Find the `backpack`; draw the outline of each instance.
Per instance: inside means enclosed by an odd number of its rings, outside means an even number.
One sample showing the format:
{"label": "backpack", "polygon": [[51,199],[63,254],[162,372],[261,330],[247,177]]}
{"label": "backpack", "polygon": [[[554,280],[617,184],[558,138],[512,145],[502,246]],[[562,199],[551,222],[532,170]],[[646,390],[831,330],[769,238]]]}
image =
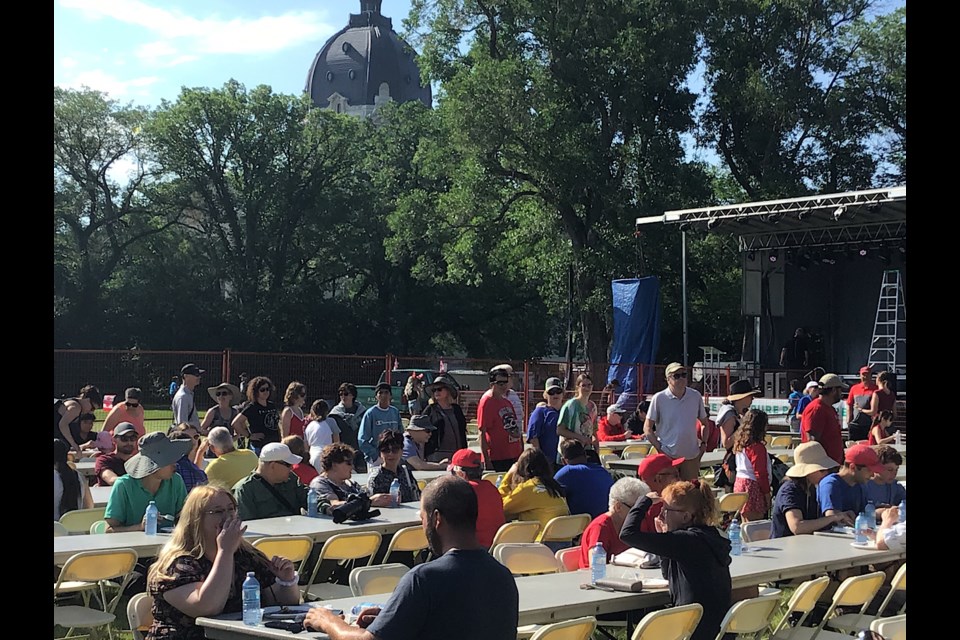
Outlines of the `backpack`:
{"label": "backpack", "polygon": [[771,460],[771,487],[772,495],[776,495],[781,485],[786,477],[786,473],[789,467],[783,461],[771,454],[768,454]]}

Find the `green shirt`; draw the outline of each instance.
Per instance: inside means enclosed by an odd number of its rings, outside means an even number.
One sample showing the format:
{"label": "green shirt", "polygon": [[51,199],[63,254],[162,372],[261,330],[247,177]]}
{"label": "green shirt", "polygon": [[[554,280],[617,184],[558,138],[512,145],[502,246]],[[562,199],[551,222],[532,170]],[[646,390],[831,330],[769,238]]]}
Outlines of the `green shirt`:
{"label": "green shirt", "polygon": [[[130,526],[142,522],[147,507],[150,501],[155,501],[160,515],[178,516],[185,503],[187,493],[183,478],[176,472],[170,479],[162,481],[156,494],[152,495],[143,486],[141,480],[125,475],[118,478],[114,484],[105,511],[104,519],[114,519],[120,522],[120,526]],[[158,522],[163,527],[163,519]]]}
{"label": "green shirt", "polygon": [[300,508],[306,508],[308,488],[301,483],[296,475],[291,472],[289,479],[282,483],[270,486],[296,510],[292,510],[286,506],[265,486],[265,482],[254,472],[237,483],[233,489],[238,505],[238,515],[243,520],[249,520],[282,516],[300,515]]}
{"label": "green shirt", "polygon": [[[593,427],[593,417],[591,414],[592,402],[585,408],[576,398],[572,398],[564,403],[559,413],[558,420],[558,427],[563,427],[571,431],[580,435],[592,436],[596,430]],[[560,447],[566,438],[561,437],[558,441],[557,460],[560,461]]]}

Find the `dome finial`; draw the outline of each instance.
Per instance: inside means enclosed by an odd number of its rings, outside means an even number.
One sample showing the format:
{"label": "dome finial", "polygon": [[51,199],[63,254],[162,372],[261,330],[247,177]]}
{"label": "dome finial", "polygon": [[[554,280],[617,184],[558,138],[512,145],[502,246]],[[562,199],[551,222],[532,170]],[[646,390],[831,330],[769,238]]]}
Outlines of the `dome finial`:
{"label": "dome finial", "polygon": [[360,0],[361,8],[361,13],[369,13],[380,14],[381,10],[382,0]]}

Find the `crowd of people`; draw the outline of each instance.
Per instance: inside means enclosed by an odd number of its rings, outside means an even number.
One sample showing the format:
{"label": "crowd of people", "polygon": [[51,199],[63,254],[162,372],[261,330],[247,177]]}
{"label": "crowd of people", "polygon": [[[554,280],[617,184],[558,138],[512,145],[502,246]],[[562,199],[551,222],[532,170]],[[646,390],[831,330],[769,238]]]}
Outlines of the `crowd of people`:
{"label": "crowd of people", "polygon": [[[863,443],[844,448],[837,411],[843,385],[838,376],[826,373],[795,400],[801,440],[783,483],[775,483],[765,441],[769,416],[750,404],[760,393],[745,380],[734,382],[714,422],[701,394],[687,385],[687,368],[676,362],[666,366],[666,387],[629,413],[610,396],[603,418],[591,398],[594,383],[586,372],[576,377],[574,395],[564,402],[562,381],[550,377],[524,434],[507,364],[494,367],[477,409],[480,452],[468,447],[466,421],[453,380],[441,374],[428,386],[412,375],[403,393],[412,417],[404,424],[387,383],[376,386],[376,405],[363,408],[351,383],[341,384],[335,407],[318,398],[304,414],[308,389],[301,382],[290,382],[278,407],[273,381],[263,375],[251,378],[242,389],[226,382],[206,389],[213,403],[200,418],[194,394],[205,372],[194,364],[185,365],[172,400],[174,423],[167,433],[145,431],[140,389],[127,389],[124,402],[111,409],[99,434],[91,429],[103,397],[94,386],[85,386],[77,397],[55,402],[54,516],[93,505],[87,481],[68,465],[68,456],[96,446],[95,482],[113,488],[104,515],[108,533],[143,530],[148,503],[157,505],[161,526],[171,527],[173,535],[149,570],[147,585],[155,600],[151,638],[202,637],[194,618],[239,609],[239,585],[248,570],[260,579],[265,604],[298,602],[298,577],[288,560],[266,557],[243,540],[244,521],[306,513],[312,489],[324,514],[364,495],[373,507],[393,507],[392,487],[399,485],[399,503],[421,502],[421,519],[435,559],[410,571],[382,611],[364,611],[358,628],[323,610],[312,610],[305,623],[336,638],[389,637],[394,628],[423,629],[416,637],[440,637],[423,616],[411,616],[408,604],[446,602],[454,591],[462,598],[464,581],[485,586],[476,595],[497,604],[498,615],[475,621],[497,631],[483,637],[515,637],[517,594],[513,578],[486,553],[498,529],[508,520],[537,521],[542,529],[554,517],[587,513],[591,520],[580,538],[580,567],[589,566],[591,548],[601,542],[610,559],[632,547],[647,553],[648,561],[660,563],[675,605],[699,602],[705,609],[694,638],[713,638],[730,603],[730,543],[719,529],[717,501],[712,488],[700,478],[700,456],[718,446],[728,451],[718,476],[728,476],[734,490],[748,494],[741,520],[771,519],[771,537],[805,535],[836,525],[850,525],[871,501],[876,508],[878,546],[905,547],[905,524],[897,521],[906,490],[895,480],[902,457],[889,444],[893,415],[886,378],[871,390],[868,369],[859,387],[851,388],[852,407],[871,419]],[[614,478],[601,463],[597,451],[604,443],[641,439],[653,448],[638,464],[637,478]],[[421,489],[415,473],[428,470],[451,472]],[[458,605],[451,612],[462,625],[474,612]],[[352,479],[359,470],[369,471],[364,485]],[[485,470],[501,473],[495,483],[483,478]]]}

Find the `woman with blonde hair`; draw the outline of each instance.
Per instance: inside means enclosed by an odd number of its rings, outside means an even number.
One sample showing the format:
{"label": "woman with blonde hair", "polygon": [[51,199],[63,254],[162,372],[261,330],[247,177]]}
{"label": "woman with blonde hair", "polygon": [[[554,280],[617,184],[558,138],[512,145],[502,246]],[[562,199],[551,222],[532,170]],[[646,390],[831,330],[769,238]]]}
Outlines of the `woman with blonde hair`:
{"label": "woman with blonde hair", "polygon": [[[731,545],[715,526],[719,519],[719,509],[711,487],[701,480],[697,482],[683,481],[672,483],[662,490],[662,498],[652,492],[639,499],[627,516],[620,533],[621,541],[633,547],[660,556],[663,574],[669,582],[669,588],[674,605],[684,605],[696,602],[703,606],[703,616],[690,640],[712,640],[717,636],[721,622],[731,603],[730,553]],[[657,532],[644,532],[641,526],[648,511],[654,503],[662,500],[664,506],[655,521]]]}
{"label": "woman with blonde hair", "polygon": [[282,439],[292,435],[304,438],[304,430],[307,422],[302,409],[305,403],[306,391],[305,385],[297,381],[293,381],[288,386],[284,395],[284,407],[280,416],[280,438]]}
{"label": "woman with blonde hair", "polygon": [[299,604],[298,576],[292,561],[276,556],[270,559],[242,538],[246,528],[238,518],[236,501],[230,492],[217,486],[197,486],[188,496],[173,534],[148,572],[148,593],[154,598],[153,613],[154,621],[146,637],[150,639],[171,638],[191,640],[204,638],[203,629],[194,623],[197,617],[240,612],[242,607],[241,592],[246,573],[253,572],[260,584],[262,606]]}

